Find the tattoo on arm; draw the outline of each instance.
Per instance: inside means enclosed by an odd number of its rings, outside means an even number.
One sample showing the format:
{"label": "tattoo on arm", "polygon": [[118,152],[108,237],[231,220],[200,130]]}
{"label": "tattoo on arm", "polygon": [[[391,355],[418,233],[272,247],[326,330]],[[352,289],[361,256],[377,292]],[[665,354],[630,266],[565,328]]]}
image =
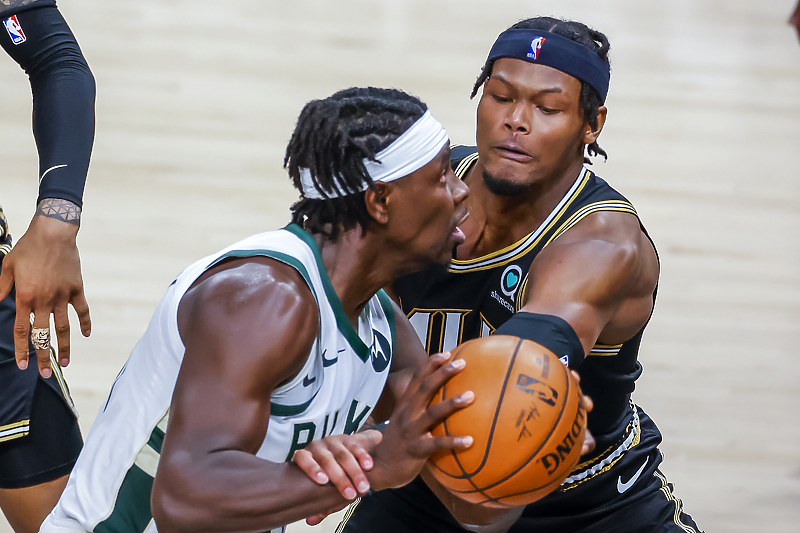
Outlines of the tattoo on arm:
{"label": "tattoo on arm", "polygon": [[38,205],[34,216],[44,216],[76,225],[80,225],[81,207],[70,201],[58,198],[45,198],[40,201]]}

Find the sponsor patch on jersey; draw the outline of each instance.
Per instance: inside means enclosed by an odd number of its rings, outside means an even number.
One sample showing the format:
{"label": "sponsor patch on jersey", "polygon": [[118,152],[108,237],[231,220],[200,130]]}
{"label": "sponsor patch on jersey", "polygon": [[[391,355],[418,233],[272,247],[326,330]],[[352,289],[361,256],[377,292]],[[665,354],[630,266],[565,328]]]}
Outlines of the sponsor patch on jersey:
{"label": "sponsor patch on jersey", "polygon": [[514,293],[522,279],[522,271],[520,267],[512,264],[505,269],[501,277],[501,290],[505,295],[514,300]]}
{"label": "sponsor patch on jersey", "polygon": [[373,329],[373,342],[370,351],[370,356],[373,368],[375,372],[379,373],[386,369],[390,361],[391,351],[388,339],[379,332]]}
{"label": "sponsor patch on jersey", "polygon": [[566,366],[570,365],[569,364],[569,358],[568,354],[563,356],[558,359]]}
{"label": "sponsor patch on jersey", "polygon": [[532,59],[537,60],[540,51],[545,40],[544,37],[539,36],[532,40],[529,50],[527,54],[527,57]]}
{"label": "sponsor patch on jersey", "polygon": [[26,41],[26,37],[24,32],[18,20],[16,14],[3,21],[5,27],[14,45],[19,45]]}

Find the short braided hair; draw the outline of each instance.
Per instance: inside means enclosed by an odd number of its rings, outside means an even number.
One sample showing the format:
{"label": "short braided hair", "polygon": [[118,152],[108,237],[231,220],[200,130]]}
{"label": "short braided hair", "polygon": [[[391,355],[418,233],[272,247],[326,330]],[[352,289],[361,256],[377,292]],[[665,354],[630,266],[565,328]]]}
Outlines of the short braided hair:
{"label": "short braided hair", "polygon": [[424,114],[428,107],[420,100],[400,90],[369,87],[363,88],[354,87],[340,91],[325,99],[311,101],[302,109],[285,155],[284,164],[296,188],[301,191],[300,168],[309,168],[317,189],[323,192],[336,190],[338,183],[348,195],[323,199],[302,198],[291,206],[292,220],[312,233],[321,233],[331,240],[336,240],[339,234],[359,226],[365,231],[372,220],[367,210],[362,188],[365,182],[372,188],[373,182],[364,165],[364,158],[375,162],[377,153],[386,148]]}
{"label": "short braided hair", "polygon": [[[583,23],[550,17],[537,17],[523,20],[513,25],[508,29],[527,29],[547,31],[565,37],[582,45],[595,53],[610,67],[608,56],[610,45],[606,36],[602,33],[590,28]],[[592,129],[596,130],[598,126],[597,120],[598,109],[603,103],[599,93],[586,82],[581,81],[579,104],[584,113],[585,119]],[[491,74],[494,61],[486,61],[471,93],[471,98],[475,96],[478,90]],[[593,157],[601,154],[607,161],[607,154],[596,141],[587,146],[587,153]],[[592,163],[588,158],[584,158],[586,163]]]}

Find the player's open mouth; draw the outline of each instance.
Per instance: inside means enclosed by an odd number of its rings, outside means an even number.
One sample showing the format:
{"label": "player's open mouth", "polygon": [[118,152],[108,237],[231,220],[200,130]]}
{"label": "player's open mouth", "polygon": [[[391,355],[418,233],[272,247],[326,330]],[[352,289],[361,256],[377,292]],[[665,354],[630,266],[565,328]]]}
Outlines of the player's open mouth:
{"label": "player's open mouth", "polygon": [[465,222],[469,215],[469,212],[465,207],[460,214],[452,232],[451,237],[457,245],[465,243],[465,236],[463,232],[459,226]]}

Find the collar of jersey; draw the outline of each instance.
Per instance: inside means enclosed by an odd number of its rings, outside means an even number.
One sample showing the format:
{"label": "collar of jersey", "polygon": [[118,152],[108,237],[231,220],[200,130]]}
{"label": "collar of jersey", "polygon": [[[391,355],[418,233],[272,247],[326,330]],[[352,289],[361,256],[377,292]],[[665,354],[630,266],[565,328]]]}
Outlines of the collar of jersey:
{"label": "collar of jersey", "polygon": [[[369,359],[369,349],[359,336],[347,317],[342,304],[336,293],[334,288],[325,268],[320,252],[312,238],[306,231],[296,224],[292,223],[283,228],[301,239],[311,250],[315,258],[320,276],[327,299],[334,313],[339,331],[346,339],[358,357],[365,362]],[[368,306],[361,312],[368,313]]]}
{"label": "collar of jersey", "polygon": [[[481,270],[502,266],[512,261],[536,245],[545,233],[552,228],[562,214],[578,195],[592,176],[591,171],[584,165],[573,184],[548,218],[543,222],[541,226],[518,241],[504,248],[479,257],[465,260],[452,259],[448,271],[452,273]],[[464,161],[470,159],[466,165],[458,164],[456,174],[462,181],[469,170],[478,161],[477,152],[466,157]]]}

